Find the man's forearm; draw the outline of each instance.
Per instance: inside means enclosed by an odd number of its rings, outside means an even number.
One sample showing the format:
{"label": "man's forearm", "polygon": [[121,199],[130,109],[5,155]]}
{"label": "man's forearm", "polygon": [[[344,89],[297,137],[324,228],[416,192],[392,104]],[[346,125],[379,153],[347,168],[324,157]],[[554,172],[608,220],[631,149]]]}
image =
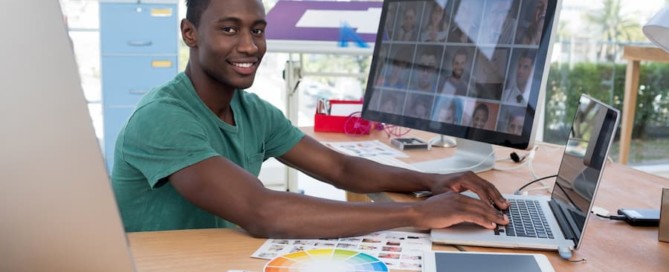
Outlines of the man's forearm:
{"label": "man's forearm", "polygon": [[414,208],[417,203],[359,203],[335,201],[316,198],[308,196],[282,192],[271,192],[258,207],[260,216],[253,221],[250,225],[242,226],[255,236],[275,238],[329,238],[361,235],[376,231],[414,225],[417,220],[418,214]]}
{"label": "man's forearm", "polygon": [[435,175],[415,172],[400,168],[383,165],[366,159],[358,158],[352,158],[346,162],[342,175],[338,176],[337,180],[332,182],[334,186],[349,191],[359,193],[367,193],[387,191],[390,192],[408,192],[426,190],[429,188],[429,184]]}

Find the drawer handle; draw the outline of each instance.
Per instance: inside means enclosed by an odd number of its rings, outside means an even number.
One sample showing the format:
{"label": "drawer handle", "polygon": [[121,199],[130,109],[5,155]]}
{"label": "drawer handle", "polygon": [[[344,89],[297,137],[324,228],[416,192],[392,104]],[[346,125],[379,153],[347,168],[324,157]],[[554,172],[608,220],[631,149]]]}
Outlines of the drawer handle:
{"label": "drawer handle", "polygon": [[129,94],[138,95],[142,95],[148,92],[146,91],[148,90],[142,89],[130,89],[129,92]]}
{"label": "drawer handle", "polygon": [[128,45],[131,46],[150,46],[152,45],[152,41],[128,41]]}

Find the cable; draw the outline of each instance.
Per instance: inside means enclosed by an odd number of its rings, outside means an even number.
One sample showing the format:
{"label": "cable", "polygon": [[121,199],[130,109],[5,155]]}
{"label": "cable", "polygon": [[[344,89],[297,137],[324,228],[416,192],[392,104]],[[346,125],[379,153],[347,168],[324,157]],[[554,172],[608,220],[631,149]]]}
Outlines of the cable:
{"label": "cable", "polygon": [[613,220],[621,220],[621,221],[626,219],[626,216],[622,215],[604,215],[597,213],[591,211],[591,213],[592,213],[601,218],[603,218]]}
{"label": "cable", "polygon": [[[511,157],[513,161],[520,164],[515,166],[509,167],[502,167],[494,166],[493,169],[503,171],[515,170],[521,168],[526,165],[530,166],[531,173],[532,171],[533,173],[533,168],[531,167],[531,163],[535,156],[537,150],[539,146],[535,145],[529,153],[521,157],[519,156],[514,152],[511,153]],[[500,161],[505,159],[496,159],[496,161]],[[515,154],[515,159],[514,157]]]}
{"label": "cable", "polygon": [[513,193],[516,195],[520,195],[522,190],[530,185],[543,180],[551,178],[557,177],[557,175],[549,175],[551,176],[547,176],[533,180],[529,182],[522,186]]}

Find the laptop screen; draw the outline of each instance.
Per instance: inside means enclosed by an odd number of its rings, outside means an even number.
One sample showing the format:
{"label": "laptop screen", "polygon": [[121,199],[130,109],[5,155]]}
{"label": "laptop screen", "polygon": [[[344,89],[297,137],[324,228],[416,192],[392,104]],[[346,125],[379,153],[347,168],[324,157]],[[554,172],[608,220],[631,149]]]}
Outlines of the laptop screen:
{"label": "laptop screen", "polygon": [[[567,222],[568,228],[573,233],[574,243],[578,246],[601,176],[606,160],[608,151],[617,126],[619,111],[613,108],[582,94],[576,111],[563,157],[557,176],[556,182],[552,192],[552,202],[556,216],[564,215],[561,225]],[[557,212],[554,207],[559,208]]]}

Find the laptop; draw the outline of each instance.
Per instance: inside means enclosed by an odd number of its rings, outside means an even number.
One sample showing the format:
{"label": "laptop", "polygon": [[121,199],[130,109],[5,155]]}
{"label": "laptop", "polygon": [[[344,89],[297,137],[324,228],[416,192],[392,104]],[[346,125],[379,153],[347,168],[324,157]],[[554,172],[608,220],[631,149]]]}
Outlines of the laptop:
{"label": "laptop", "polygon": [[[570,253],[579,246],[583,238],[592,206],[606,161],[608,152],[618,123],[619,111],[586,95],[581,95],[571,128],[551,196],[504,195],[512,204],[508,212],[510,224],[494,230],[488,230],[469,223],[463,223],[444,229],[432,229],[431,238],[434,243],[497,247],[543,249]],[[538,210],[528,216],[515,214],[518,211],[529,211],[534,209]]]}
{"label": "laptop", "polygon": [[2,176],[0,186],[0,271],[134,271],[133,262],[103,159],[95,134],[79,78],[72,47],[58,1],[31,1],[15,1],[0,11],[0,24],[8,26],[0,29],[0,34],[5,38],[0,44],[0,58],[4,63],[0,77],[3,89],[0,93],[0,165]]}

